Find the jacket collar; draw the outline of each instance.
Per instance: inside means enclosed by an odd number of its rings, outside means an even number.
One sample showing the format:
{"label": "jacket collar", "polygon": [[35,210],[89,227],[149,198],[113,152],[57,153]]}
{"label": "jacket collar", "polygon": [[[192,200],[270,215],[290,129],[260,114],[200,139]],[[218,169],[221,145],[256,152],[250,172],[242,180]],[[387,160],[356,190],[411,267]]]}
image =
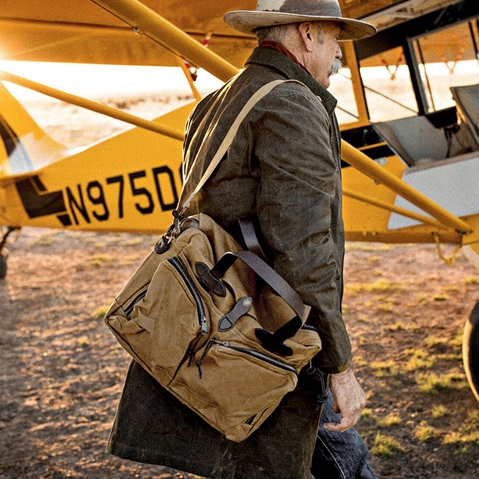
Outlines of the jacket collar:
{"label": "jacket collar", "polygon": [[321,85],[305,70],[298,65],[284,54],[272,48],[260,46],[256,48],[246,62],[246,66],[253,63],[270,67],[275,69],[282,73],[286,78],[299,80],[303,83],[316,95],[321,99],[328,113],[332,114],[337,104],[337,99]]}

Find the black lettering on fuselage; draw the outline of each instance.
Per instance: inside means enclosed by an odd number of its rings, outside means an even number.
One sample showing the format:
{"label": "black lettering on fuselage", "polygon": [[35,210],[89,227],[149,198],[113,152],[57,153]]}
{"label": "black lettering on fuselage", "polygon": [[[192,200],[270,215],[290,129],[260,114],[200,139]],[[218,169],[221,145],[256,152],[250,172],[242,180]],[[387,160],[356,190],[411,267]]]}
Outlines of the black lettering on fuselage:
{"label": "black lettering on fuselage", "polygon": [[109,218],[109,211],[103,189],[102,185],[97,181],[91,181],[87,187],[87,194],[89,199],[93,205],[97,205],[101,206],[101,212],[96,211],[92,211],[92,215],[99,221],[107,221]]}
{"label": "black lettering on fuselage", "polygon": [[76,213],[76,209],[81,214],[84,220],[88,223],[91,223],[90,218],[86,209],[84,201],[82,188],[81,185],[77,185],[79,200],[78,202],[69,187],[66,188],[66,191],[69,207],[74,219],[77,226],[79,223]]}
{"label": "black lettering on fuselage", "polygon": [[145,170],[139,170],[123,175],[109,177],[102,181],[98,180],[89,181],[86,185],[77,184],[75,188],[66,187],[65,192],[69,209],[76,225],[82,222],[90,223],[94,221],[104,222],[113,219],[125,219],[125,204],[131,204],[142,215],[151,215],[158,207],[163,212],[172,211],[177,205],[179,196],[173,173],[168,166],[159,166],[149,171]]}
{"label": "black lettering on fuselage", "polygon": [[[170,168],[163,166],[152,169],[155,182],[158,197],[162,211],[166,211],[173,210],[176,206],[178,202],[178,195],[175,184],[173,174]],[[166,183],[160,181],[160,175],[167,176]],[[168,204],[165,200],[165,197],[168,193],[172,199]]]}

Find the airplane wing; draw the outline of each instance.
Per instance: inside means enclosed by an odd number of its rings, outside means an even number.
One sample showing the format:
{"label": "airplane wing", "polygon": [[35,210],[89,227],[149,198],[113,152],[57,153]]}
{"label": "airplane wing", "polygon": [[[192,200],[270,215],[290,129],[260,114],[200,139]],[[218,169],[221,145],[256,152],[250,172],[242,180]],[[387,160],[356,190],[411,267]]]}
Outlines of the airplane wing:
{"label": "airplane wing", "polygon": [[[90,0],[78,0],[74,2],[67,0],[3,0],[0,15],[0,28],[3,36],[0,55],[2,59],[30,61],[166,66],[178,66],[175,56],[165,48],[140,33],[134,34],[134,28]],[[223,14],[230,9],[255,8],[256,0],[224,0],[220,2],[212,2],[208,0],[147,0],[142,3],[171,22],[175,25],[201,42],[208,42],[208,34],[212,36],[209,47],[214,51],[235,65],[242,66],[246,56],[254,44],[253,38],[239,36],[222,21]]]}
{"label": "airplane wing", "polygon": [[[167,66],[178,66],[177,58],[166,48],[155,42],[127,23],[91,0],[3,0],[0,15],[0,29],[2,36],[0,59],[24,61]],[[219,3],[208,0],[143,0],[143,4],[200,42],[208,45],[210,49],[240,69],[255,44],[255,39],[237,32],[226,25],[222,18],[227,11],[239,9],[255,9],[256,0],[223,0]],[[381,28],[415,14],[450,3],[455,0],[368,0],[340,0],[343,14],[350,17],[367,19]]]}

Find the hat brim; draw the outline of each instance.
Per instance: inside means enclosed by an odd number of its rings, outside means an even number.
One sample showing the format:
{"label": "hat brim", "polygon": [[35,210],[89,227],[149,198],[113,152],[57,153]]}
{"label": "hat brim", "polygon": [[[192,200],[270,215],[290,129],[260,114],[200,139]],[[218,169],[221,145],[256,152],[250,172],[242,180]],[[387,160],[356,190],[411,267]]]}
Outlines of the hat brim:
{"label": "hat brim", "polygon": [[364,21],[340,17],[294,14],[279,12],[242,10],[228,12],[224,16],[224,21],[233,28],[243,33],[250,34],[254,34],[254,31],[259,28],[312,21],[336,21],[343,25],[339,40],[343,41],[350,40],[357,40],[369,37],[373,35],[377,32],[376,27]]}

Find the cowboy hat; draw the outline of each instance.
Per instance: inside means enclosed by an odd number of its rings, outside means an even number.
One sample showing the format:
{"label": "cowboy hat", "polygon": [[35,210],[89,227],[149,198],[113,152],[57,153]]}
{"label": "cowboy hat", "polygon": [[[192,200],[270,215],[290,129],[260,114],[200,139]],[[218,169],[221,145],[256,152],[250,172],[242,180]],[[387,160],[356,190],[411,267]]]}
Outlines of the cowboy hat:
{"label": "cowboy hat", "polygon": [[319,21],[333,21],[340,22],[343,26],[339,40],[357,40],[371,36],[376,33],[376,28],[372,25],[363,21],[347,18],[343,18],[338,0],[258,0],[256,10],[239,10],[226,13],[223,20],[233,28],[243,33],[252,34],[258,28],[296,23]]}

